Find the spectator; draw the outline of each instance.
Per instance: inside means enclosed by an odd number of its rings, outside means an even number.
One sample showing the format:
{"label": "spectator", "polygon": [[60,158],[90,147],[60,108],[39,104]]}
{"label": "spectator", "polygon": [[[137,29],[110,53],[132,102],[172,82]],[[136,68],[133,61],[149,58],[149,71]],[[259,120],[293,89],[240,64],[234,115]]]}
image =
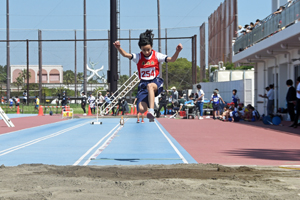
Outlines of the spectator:
{"label": "spectator", "polygon": [[255,25],[252,21],[250,24],[250,28],[248,28],[252,31],[255,27]]}
{"label": "spectator", "polygon": [[[296,103],[297,98],[296,95],[296,90],[293,86],[293,81],[290,79],[286,81],[286,84],[288,88],[288,93],[287,91],[286,99],[288,111],[290,118],[291,122],[294,122],[295,114],[295,108],[294,110]],[[293,123],[289,126],[291,127],[295,126],[293,124],[295,123]]]}
{"label": "spectator", "polygon": [[224,108],[224,111],[220,117],[221,120],[223,121],[227,121],[228,120],[229,112],[229,107],[227,104]]}
{"label": "spectator", "polygon": [[291,6],[294,2],[294,0],[288,0],[288,3],[287,8]]}
{"label": "spectator", "polygon": [[5,102],[3,95],[1,98],[1,104],[4,104]]}
{"label": "spectator", "polygon": [[23,104],[26,104],[27,102],[27,93],[26,89],[23,93]]}
{"label": "spectator", "polygon": [[251,121],[254,122],[260,119],[260,116],[257,110],[255,110],[255,109],[252,105],[248,108],[250,108],[251,116]]}
{"label": "spectator", "polygon": [[177,103],[178,99],[178,91],[177,91],[175,86],[174,86],[171,88],[172,92],[172,104]]}
{"label": "spectator", "polygon": [[81,107],[83,110],[84,114],[82,115],[86,115],[86,109],[85,109],[87,101],[87,96],[86,98],[85,92],[81,92],[81,98],[82,96],[81,101]]}
{"label": "spectator", "polygon": [[16,99],[15,105],[16,103],[16,107],[20,105],[20,100],[17,95],[16,97],[15,101]]}
{"label": "spectator", "polygon": [[219,118],[218,113],[220,101],[221,99],[224,104],[225,104],[224,100],[221,97],[218,93],[219,93],[218,90],[214,90],[213,93],[212,97],[209,103],[209,105],[212,100],[213,104],[213,116],[214,114],[213,118],[216,119],[218,119]]}
{"label": "spectator", "polygon": [[261,26],[261,23],[259,19],[257,19],[255,24],[255,28]]}
{"label": "spectator", "polygon": [[98,93],[98,99],[97,100],[98,104],[97,105],[99,109],[99,111],[101,114],[101,110],[100,110],[105,102],[105,99],[103,95],[102,96],[102,92]]}
{"label": "spectator", "polygon": [[230,118],[234,118],[233,119],[232,121],[235,122],[239,122],[240,120],[240,115],[238,111],[235,111],[233,107],[230,107],[229,109],[230,111],[230,115],[229,113]]}
{"label": "spectator", "polygon": [[112,110],[112,115],[115,115],[115,106],[114,108],[113,103],[114,99],[113,92],[111,92],[110,97],[110,99],[112,103],[111,102]]}
{"label": "spectator", "polygon": [[35,109],[38,110],[39,110],[39,105],[40,101],[38,97],[39,96],[36,96],[35,101]]}
{"label": "spectator", "polygon": [[198,92],[197,93],[198,98],[195,99],[195,103],[197,103],[197,108],[198,106],[199,112],[200,114],[199,119],[203,119],[203,112],[204,96],[205,94],[201,88],[201,85],[199,84],[198,83],[197,88]]}
{"label": "spectator", "polygon": [[281,13],[284,9],[284,6],[280,6],[280,8],[278,9],[273,13],[274,15],[281,14]]}
{"label": "spectator", "polygon": [[245,31],[245,33],[247,33],[251,32],[250,27],[247,23],[244,27]]}
{"label": "spectator", "polygon": [[160,115],[160,111],[163,107],[164,108],[164,112],[165,118],[167,113],[167,108],[168,100],[166,98],[167,96],[165,91],[164,91],[160,94],[159,101],[159,106],[157,114],[157,117],[161,116]]}
{"label": "spectator", "polygon": [[258,95],[263,98],[267,98],[268,99],[267,108],[267,115],[271,115],[273,114],[274,106],[274,84],[269,85],[271,86],[264,88],[267,90],[267,94],[262,95]]}
{"label": "spectator", "polygon": [[238,31],[236,31],[236,33],[238,36],[239,37],[245,33],[245,29],[240,25],[238,27]]}
{"label": "spectator", "polygon": [[93,97],[92,93],[90,93],[88,98],[88,102],[90,106],[91,113],[94,113],[95,115],[95,100],[96,100],[94,96]]}
{"label": "spectator", "polygon": [[13,98],[10,97],[9,100],[9,106],[12,111],[12,109],[14,100],[13,102]]}
{"label": "spectator", "polygon": [[179,111],[183,111],[185,109],[184,104],[185,106],[185,100],[182,93],[179,93],[179,100],[178,100],[180,107],[179,106]]}
{"label": "spectator", "polygon": [[297,81],[296,94],[297,99],[296,102],[296,114],[294,118],[294,122],[293,127],[296,128],[297,128],[298,124],[298,119],[300,115],[300,76],[299,76],[296,81]]}
{"label": "spectator", "polygon": [[237,94],[236,95],[237,91],[235,88],[232,92],[233,96],[232,97],[232,101],[234,104],[236,108],[237,108],[240,101],[240,100]]}

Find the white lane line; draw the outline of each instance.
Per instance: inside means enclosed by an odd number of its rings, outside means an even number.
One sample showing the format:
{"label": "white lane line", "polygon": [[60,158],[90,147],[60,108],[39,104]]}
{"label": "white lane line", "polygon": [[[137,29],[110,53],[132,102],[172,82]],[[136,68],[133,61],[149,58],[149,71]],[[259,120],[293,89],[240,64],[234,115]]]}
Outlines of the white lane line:
{"label": "white lane line", "polygon": [[162,130],[159,126],[155,120],[155,123],[161,132],[165,137],[170,144],[181,159],[182,159],[183,163],[188,164],[188,162],[176,147],[172,142]]}
{"label": "white lane line", "polygon": [[78,165],[90,152],[95,148],[107,137],[121,124],[118,123],[111,131],[102,138],[92,147],[83,155],[72,165],[74,166]]}
{"label": "white lane line", "polygon": [[[103,144],[103,145],[98,148],[94,153],[94,154],[91,155],[83,165],[84,166],[88,165],[90,161],[94,159],[102,153],[103,151],[111,142],[116,136],[119,131],[123,128],[123,126],[119,126],[114,132]],[[127,123],[125,122],[129,119],[126,119],[124,123]]]}
{"label": "white lane line", "polygon": [[42,141],[59,135],[82,126],[91,122],[86,122],[81,124],[62,130],[52,134],[35,139],[30,141],[13,147],[0,151],[0,156],[2,156],[12,152],[26,147]]}

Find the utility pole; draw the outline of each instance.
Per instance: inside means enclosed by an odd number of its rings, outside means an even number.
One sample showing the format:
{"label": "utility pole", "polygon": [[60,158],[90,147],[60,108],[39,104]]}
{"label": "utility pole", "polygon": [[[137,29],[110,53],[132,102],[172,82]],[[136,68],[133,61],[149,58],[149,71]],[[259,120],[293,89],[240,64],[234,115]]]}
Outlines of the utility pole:
{"label": "utility pole", "polygon": [[[158,51],[161,52],[161,38],[160,40],[161,36],[161,31],[160,16],[160,0],[157,0],[157,7],[158,23],[158,39],[159,37],[158,42]],[[159,65],[160,73],[159,75],[162,79],[162,66],[160,62]]]}
{"label": "utility pole", "polygon": [[86,95],[87,93],[87,40],[86,42],[87,36],[87,32],[86,28],[87,30],[86,23],[86,0],[84,0],[84,61],[83,65],[84,65],[83,69],[84,73],[84,84],[83,84],[84,86],[83,91],[84,91]]}
{"label": "utility pole", "polygon": [[117,39],[117,14],[116,9],[117,11],[116,4],[116,0],[110,0],[110,68],[109,75],[108,79],[110,83],[110,92],[115,92],[117,89],[118,72],[117,59],[117,50],[114,46],[113,44]]}
{"label": "utility pole", "polygon": [[29,96],[30,98],[29,93],[29,42],[27,38],[26,45],[26,55],[27,59],[26,57],[27,63],[27,105],[29,105]]}
{"label": "utility pole", "polygon": [[[74,52],[74,63],[75,71],[74,69],[75,73],[75,98],[77,98],[77,42],[76,29],[74,32],[75,41],[74,48],[75,49]],[[78,100],[75,100],[75,104],[77,101]]]}
{"label": "utility pole", "polygon": [[6,23],[7,27],[6,32],[7,43],[6,41],[7,51],[7,65],[6,63],[7,67],[7,101],[9,100],[10,96],[10,84],[11,80],[10,73],[10,41],[9,41],[10,39],[9,34],[10,36],[9,25],[9,0],[7,0],[6,3],[7,14],[6,17]]}
{"label": "utility pole", "polygon": [[43,75],[42,70],[42,40],[41,42],[42,38],[42,34],[41,30],[38,30],[38,41],[39,39],[38,46],[38,52],[39,68],[39,97],[40,101],[42,97],[42,73]]}

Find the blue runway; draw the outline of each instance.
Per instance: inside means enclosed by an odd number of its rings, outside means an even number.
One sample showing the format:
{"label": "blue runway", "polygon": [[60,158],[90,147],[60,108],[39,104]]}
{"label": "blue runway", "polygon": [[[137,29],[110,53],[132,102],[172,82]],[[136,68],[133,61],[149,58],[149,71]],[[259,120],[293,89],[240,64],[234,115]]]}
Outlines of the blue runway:
{"label": "blue runway", "polygon": [[5,134],[0,135],[0,165],[11,166],[26,164],[39,163],[53,165],[135,165],[160,164],[197,163],[163,127],[159,122],[152,123],[146,122],[143,124],[137,124],[135,118],[127,119],[124,126],[119,125],[119,119],[101,119],[103,125],[91,125],[90,122],[96,120],[90,119],[77,119],[69,120]]}

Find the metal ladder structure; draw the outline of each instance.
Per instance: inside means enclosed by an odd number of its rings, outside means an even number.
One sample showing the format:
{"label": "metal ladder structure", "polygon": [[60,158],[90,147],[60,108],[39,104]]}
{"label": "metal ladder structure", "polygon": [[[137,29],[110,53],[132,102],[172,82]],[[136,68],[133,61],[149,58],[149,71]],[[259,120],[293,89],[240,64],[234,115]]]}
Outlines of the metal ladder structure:
{"label": "metal ladder structure", "polygon": [[6,123],[8,127],[15,127],[11,120],[10,120],[6,114],[0,106],[0,115],[5,123]]}
{"label": "metal ladder structure", "polygon": [[100,107],[100,111],[101,115],[106,114],[108,114],[112,109],[113,108],[118,104],[119,99],[123,98],[129,92],[138,84],[140,80],[139,79],[138,72],[134,72],[132,76],[116,91],[113,94],[110,98],[113,99],[109,105],[105,106],[105,104],[104,104]]}

